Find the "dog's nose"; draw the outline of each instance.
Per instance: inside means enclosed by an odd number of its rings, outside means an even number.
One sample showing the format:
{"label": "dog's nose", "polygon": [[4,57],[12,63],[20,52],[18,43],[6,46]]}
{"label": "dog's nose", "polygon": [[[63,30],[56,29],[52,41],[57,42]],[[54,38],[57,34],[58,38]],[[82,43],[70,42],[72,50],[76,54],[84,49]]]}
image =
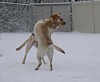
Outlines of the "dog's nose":
{"label": "dog's nose", "polygon": [[63,22],[64,26],[66,23],[67,22]]}

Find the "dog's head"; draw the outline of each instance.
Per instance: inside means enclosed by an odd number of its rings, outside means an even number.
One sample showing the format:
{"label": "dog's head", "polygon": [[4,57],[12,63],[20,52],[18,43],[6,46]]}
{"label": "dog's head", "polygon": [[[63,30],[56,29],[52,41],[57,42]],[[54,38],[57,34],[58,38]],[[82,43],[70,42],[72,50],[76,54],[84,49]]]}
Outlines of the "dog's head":
{"label": "dog's head", "polygon": [[52,21],[56,21],[61,18],[61,14],[59,13],[53,13],[51,16],[51,18],[54,20]]}
{"label": "dog's head", "polygon": [[54,23],[53,28],[55,30],[59,28],[60,28],[66,24],[66,23],[63,19],[62,17],[61,19],[61,14],[59,13],[54,13],[56,14],[52,14],[51,17],[53,21],[53,25]]}
{"label": "dog's head", "polygon": [[67,23],[61,18],[58,20],[60,20],[59,23],[59,25],[63,26],[64,25]]}
{"label": "dog's head", "polygon": [[53,25],[53,29],[55,30],[63,27],[66,23],[67,22],[64,22],[62,18],[60,19],[58,19],[56,23]]}

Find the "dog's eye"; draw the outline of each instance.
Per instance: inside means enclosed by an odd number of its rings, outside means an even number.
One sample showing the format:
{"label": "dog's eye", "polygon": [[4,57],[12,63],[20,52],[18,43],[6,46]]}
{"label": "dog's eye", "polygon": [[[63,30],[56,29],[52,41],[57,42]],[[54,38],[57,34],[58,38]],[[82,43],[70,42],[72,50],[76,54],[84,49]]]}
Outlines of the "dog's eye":
{"label": "dog's eye", "polygon": [[57,17],[60,18],[60,16]]}
{"label": "dog's eye", "polygon": [[60,20],[63,21],[62,17]]}

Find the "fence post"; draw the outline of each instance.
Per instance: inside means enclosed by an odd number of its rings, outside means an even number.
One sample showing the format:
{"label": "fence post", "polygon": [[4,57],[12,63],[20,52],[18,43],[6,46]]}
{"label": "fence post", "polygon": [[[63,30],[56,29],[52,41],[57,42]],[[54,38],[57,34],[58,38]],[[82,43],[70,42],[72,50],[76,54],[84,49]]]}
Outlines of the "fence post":
{"label": "fence post", "polygon": [[51,10],[51,16],[53,12],[53,10],[52,6],[54,5],[50,4]]}
{"label": "fence post", "polygon": [[71,27],[72,25],[72,31],[76,30],[75,29],[74,22],[73,14],[74,16],[74,1],[76,0],[72,0],[71,2],[71,6],[72,18],[71,16],[72,21],[70,22],[72,22]]}
{"label": "fence post", "polygon": [[93,23],[94,27],[93,25],[94,29],[94,34],[95,32],[95,16],[94,5],[94,0],[92,0],[92,4],[93,14]]}

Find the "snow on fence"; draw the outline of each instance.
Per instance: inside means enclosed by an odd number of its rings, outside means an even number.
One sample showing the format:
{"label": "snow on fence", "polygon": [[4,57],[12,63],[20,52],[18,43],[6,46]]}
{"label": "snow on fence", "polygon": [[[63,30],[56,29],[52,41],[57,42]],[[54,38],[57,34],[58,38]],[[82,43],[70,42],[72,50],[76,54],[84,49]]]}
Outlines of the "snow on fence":
{"label": "snow on fence", "polygon": [[73,26],[74,30],[79,32],[94,33],[100,33],[100,1],[91,1],[89,2],[74,2],[73,5],[72,10],[73,8]]}
{"label": "snow on fence", "polygon": [[33,15],[32,8],[30,4],[22,4],[14,3],[4,2],[0,2],[0,31],[5,32],[15,32],[20,30],[21,31],[31,31],[31,30],[33,26]]}
{"label": "snow on fence", "polygon": [[71,11],[71,7],[69,2],[65,3],[38,3],[26,4],[14,3],[4,2],[0,2],[0,31],[3,32],[11,32],[22,31],[26,31],[30,32],[33,31],[34,26],[35,22],[43,18],[45,18],[51,15],[51,13],[56,12],[60,12],[62,15],[62,19],[63,17],[66,22],[66,26],[62,29],[57,31],[68,31],[68,32],[72,30],[71,25],[71,19],[70,15]]}

